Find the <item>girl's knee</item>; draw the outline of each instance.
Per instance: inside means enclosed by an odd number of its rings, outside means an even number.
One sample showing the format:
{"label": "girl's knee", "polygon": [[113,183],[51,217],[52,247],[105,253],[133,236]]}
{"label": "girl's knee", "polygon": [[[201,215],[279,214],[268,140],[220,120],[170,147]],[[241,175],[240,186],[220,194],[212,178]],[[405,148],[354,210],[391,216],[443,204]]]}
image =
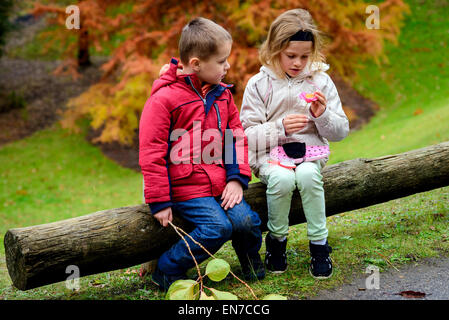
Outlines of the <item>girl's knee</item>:
{"label": "girl's knee", "polygon": [[285,172],[277,172],[276,174],[270,175],[267,188],[270,193],[287,194],[291,192],[295,189],[296,185],[295,184],[295,176],[293,172],[294,171],[289,170]]}
{"label": "girl's knee", "polygon": [[307,165],[305,162],[305,164],[297,167],[296,170],[296,181],[298,185],[299,188],[306,188],[316,186],[322,186],[322,177],[321,173],[319,169],[316,165],[310,164],[312,165]]}

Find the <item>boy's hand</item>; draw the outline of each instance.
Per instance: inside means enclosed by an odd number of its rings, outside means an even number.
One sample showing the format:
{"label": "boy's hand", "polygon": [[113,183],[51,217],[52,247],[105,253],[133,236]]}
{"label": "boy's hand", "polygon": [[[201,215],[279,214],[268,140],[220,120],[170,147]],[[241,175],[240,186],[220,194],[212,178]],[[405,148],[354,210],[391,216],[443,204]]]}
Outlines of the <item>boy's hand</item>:
{"label": "boy's hand", "polygon": [[242,201],[243,197],[243,189],[240,183],[241,182],[239,182],[235,180],[230,180],[227,184],[222,194],[221,199],[223,200],[221,204],[221,205],[225,211],[229,208],[233,208],[235,204],[239,204]]}
{"label": "boy's hand", "polygon": [[293,133],[297,132],[301,130],[306,126],[308,122],[308,118],[306,115],[300,114],[290,114],[285,117],[282,122],[284,126],[284,128],[286,135],[289,135]]}
{"label": "boy's hand", "polygon": [[172,211],[171,206],[160,211],[153,215],[159,222],[163,227],[167,227],[168,225],[168,221],[170,221],[171,222],[173,218],[172,213]]}
{"label": "boy's hand", "polygon": [[325,111],[327,102],[326,98],[322,92],[321,91],[317,91],[316,90],[315,95],[318,99],[318,100],[312,102],[311,105],[310,109],[313,116],[316,118],[318,117]]}

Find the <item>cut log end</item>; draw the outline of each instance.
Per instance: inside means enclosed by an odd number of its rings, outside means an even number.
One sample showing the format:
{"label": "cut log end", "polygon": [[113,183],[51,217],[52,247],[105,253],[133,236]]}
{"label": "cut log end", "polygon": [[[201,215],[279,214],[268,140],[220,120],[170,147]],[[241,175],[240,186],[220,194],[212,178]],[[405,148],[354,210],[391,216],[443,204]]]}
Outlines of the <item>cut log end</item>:
{"label": "cut log end", "polygon": [[27,290],[27,275],[23,271],[25,267],[25,259],[20,246],[20,242],[14,234],[14,229],[10,229],[12,230],[8,230],[4,238],[4,242],[6,259],[7,268],[12,281],[15,287],[21,290]]}

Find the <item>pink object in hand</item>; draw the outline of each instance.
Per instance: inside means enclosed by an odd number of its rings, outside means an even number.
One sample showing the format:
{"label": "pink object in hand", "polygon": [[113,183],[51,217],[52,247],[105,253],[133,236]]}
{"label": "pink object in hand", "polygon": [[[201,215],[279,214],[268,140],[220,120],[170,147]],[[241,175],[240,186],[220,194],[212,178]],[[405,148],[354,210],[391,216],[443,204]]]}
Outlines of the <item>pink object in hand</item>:
{"label": "pink object in hand", "polygon": [[304,157],[300,158],[292,158],[288,157],[284,150],[282,146],[278,146],[274,148],[270,151],[270,156],[271,160],[268,161],[271,163],[276,164],[285,168],[289,168],[294,169],[299,164],[305,161],[313,161],[325,158],[330,154],[329,146],[325,145],[321,146],[306,146],[306,152]]}
{"label": "pink object in hand", "polygon": [[304,92],[303,91],[300,95],[300,98],[304,99],[307,103],[308,103],[318,100],[317,96],[313,93],[311,94]]}

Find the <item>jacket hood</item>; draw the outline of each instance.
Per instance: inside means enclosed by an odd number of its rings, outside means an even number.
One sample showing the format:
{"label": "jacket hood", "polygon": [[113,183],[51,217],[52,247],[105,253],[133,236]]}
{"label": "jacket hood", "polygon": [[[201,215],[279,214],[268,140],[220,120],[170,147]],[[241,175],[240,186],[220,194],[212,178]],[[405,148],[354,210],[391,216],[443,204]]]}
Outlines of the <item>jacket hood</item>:
{"label": "jacket hood", "polygon": [[[303,79],[311,76],[319,72],[323,72],[327,71],[330,67],[328,64],[321,62],[315,62],[307,64],[303,71],[297,76],[294,79],[302,80]],[[260,71],[265,73],[271,77],[275,79],[279,79],[279,77],[271,68],[264,66],[260,67]]]}
{"label": "jacket hood", "polygon": [[178,66],[178,60],[174,58],[172,58],[170,64],[169,70],[163,74],[160,78],[156,79],[153,83],[151,91],[151,95],[152,95],[157,92],[157,91],[163,87],[167,86],[177,81],[177,74],[176,74]]}

